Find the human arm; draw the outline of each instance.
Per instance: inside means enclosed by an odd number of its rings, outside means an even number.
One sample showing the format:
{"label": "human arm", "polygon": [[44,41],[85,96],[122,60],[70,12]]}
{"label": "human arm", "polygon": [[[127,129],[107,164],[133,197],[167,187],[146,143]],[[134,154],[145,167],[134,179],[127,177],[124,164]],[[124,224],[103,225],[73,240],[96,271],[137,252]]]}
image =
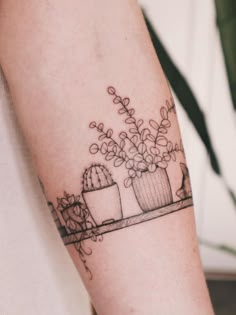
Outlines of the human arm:
{"label": "human arm", "polygon": [[[62,235],[88,229],[95,242],[89,239],[66,246],[85,284],[99,314],[212,314],[198,252],[192,206],[158,218],[161,211],[153,212],[153,192],[168,203],[181,205],[180,199],[191,200],[187,179],[183,180],[180,163],[186,165],[182,150],[177,120],[168,86],[150,41],[137,1],[99,1],[99,5],[94,1],[43,1],[23,0],[19,3],[1,0],[0,61],[9,85],[16,112],[34,159],[36,169],[44,188],[46,196]],[[154,166],[166,170],[171,188],[171,198],[167,187],[155,189],[158,179],[148,179],[141,185],[138,179],[140,174],[145,178],[143,160],[137,156],[140,165],[132,165],[135,154],[126,150],[130,145],[130,140],[118,135],[125,131],[130,138],[136,135],[139,142],[132,147],[146,144],[149,151],[155,146],[162,154],[150,154],[154,162],[145,152],[145,146],[140,146],[141,155],[146,154],[144,163],[152,174]],[[110,143],[107,137],[100,141],[99,123],[104,123],[104,130],[112,129],[114,140],[119,143],[111,148],[115,154],[109,161],[106,145],[95,155],[96,143]],[[144,123],[139,130],[149,129],[161,145],[156,147],[144,132],[143,139],[138,133],[130,134],[129,129],[136,127],[123,121],[128,118],[143,119]],[[162,168],[163,154],[168,150],[164,136],[172,143],[171,152],[178,144],[178,149],[168,162],[167,168]],[[96,162],[104,167],[102,176],[92,184],[92,179],[101,168],[89,169]],[[135,114],[118,113],[125,105],[124,97],[130,97],[130,103],[126,108],[135,110]],[[116,221],[101,227],[111,229],[110,233],[102,234],[97,225],[112,218]],[[160,122],[166,118],[166,110],[168,114],[166,125],[167,134],[160,134]],[[120,152],[121,140],[125,140],[126,157]],[[124,182],[130,176],[133,180],[131,187],[124,187]],[[84,249],[92,248],[92,254],[80,256]],[[101,208],[95,208],[101,202],[108,215],[100,213]],[[69,195],[81,195],[78,201],[69,200]],[[123,104],[114,100],[115,94],[122,97]],[[98,189],[93,193],[98,184],[111,190]],[[117,229],[117,220],[127,228]],[[164,182],[164,170],[158,177]],[[74,206],[65,209],[69,202]],[[147,220],[148,215],[153,215],[151,220]],[[154,120],[159,124],[156,130]],[[122,201],[117,197],[118,190]],[[93,211],[92,217],[86,216]],[[166,190],[168,196],[162,196]],[[69,208],[78,212],[69,212]],[[162,138],[157,139],[157,132]],[[94,275],[91,281],[90,272]],[[64,196],[64,190],[69,194]]]}

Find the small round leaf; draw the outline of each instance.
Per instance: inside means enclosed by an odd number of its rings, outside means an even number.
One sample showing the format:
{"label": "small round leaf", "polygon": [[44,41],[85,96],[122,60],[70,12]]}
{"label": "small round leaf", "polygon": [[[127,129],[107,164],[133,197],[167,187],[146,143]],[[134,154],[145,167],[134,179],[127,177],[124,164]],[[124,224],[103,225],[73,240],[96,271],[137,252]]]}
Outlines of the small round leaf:
{"label": "small round leaf", "polygon": [[168,113],[165,107],[162,107],[160,111],[161,115],[163,119],[168,119]]}
{"label": "small round leaf", "polygon": [[127,133],[125,132],[121,132],[119,135],[120,139],[124,139],[127,138]]}
{"label": "small round leaf", "polygon": [[148,128],[144,128],[141,133],[141,140],[144,141],[146,140],[148,135],[150,134],[150,130]]}
{"label": "small round leaf", "polygon": [[130,102],[130,99],[126,97],[126,98],[123,99],[123,104],[124,106],[128,106]]}
{"label": "small round leaf", "polygon": [[151,147],[150,150],[153,155],[158,155],[160,152],[160,150],[156,147]]}
{"label": "small round leaf", "polygon": [[150,155],[147,155],[147,157],[145,159],[147,163],[153,163],[153,159],[152,155],[148,154]]}
{"label": "small round leaf", "polygon": [[164,119],[162,122],[162,126],[166,127],[164,128],[169,128],[171,125],[170,121],[168,119]]}
{"label": "small round leaf", "polygon": [[109,148],[110,147],[114,145],[116,143],[112,140],[111,139],[108,143]]}
{"label": "small round leaf", "polygon": [[107,88],[107,90],[108,94],[113,95],[117,92],[116,91],[114,87],[110,86]]}
{"label": "small round leaf", "polygon": [[100,150],[102,154],[106,154],[108,149],[107,143],[104,142],[101,146]]}
{"label": "small round leaf", "polygon": [[143,162],[139,162],[138,164],[138,168],[140,171],[144,171],[147,170],[147,165]]}
{"label": "small round leaf", "polygon": [[165,127],[161,127],[159,130],[159,133],[166,134],[167,133],[167,129]]}
{"label": "small round leaf", "polygon": [[114,105],[115,104],[118,104],[122,102],[122,100],[120,96],[116,96],[113,100]]}
{"label": "small round leaf", "polygon": [[173,150],[170,154],[173,161],[176,161],[176,155],[174,151]]}
{"label": "small round leaf", "polygon": [[150,164],[148,167],[148,171],[152,173],[156,171],[156,165],[154,164]]}
{"label": "small round leaf", "polygon": [[171,157],[169,153],[165,152],[164,151],[163,156],[164,161],[168,161],[166,162],[170,161]]}
{"label": "small round leaf", "polygon": [[168,151],[172,151],[173,150],[173,146],[172,142],[168,141],[167,145],[167,149]]}
{"label": "small round leaf", "polygon": [[114,158],[115,154],[114,152],[109,152],[108,154],[107,152],[105,159],[108,161],[112,160]]}
{"label": "small round leaf", "polygon": [[135,134],[139,133],[137,132],[139,131],[135,128],[131,128],[129,129],[130,133]]}
{"label": "small round leaf", "polygon": [[113,130],[112,129],[108,129],[106,134],[107,138],[108,138],[112,137],[113,133]]}
{"label": "small round leaf", "polygon": [[156,130],[160,129],[159,128],[159,127],[158,123],[154,120],[150,120],[149,123],[152,128]]}
{"label": "small round leaf", "polygon": [[139,153],[135,155],[134,158],[135,161],[139,162],[143,161],[143,156]]}
{"label": "small round leaf", "polygon": [[133,135],[131,138],[131,141],[136,144],[138,140],[138,139],[137,135]]}
{"label": "small round leaf", "polygon": [[137,122],[138,129],[139,128],[143,125],[144,122],[143,119],[139,119]]}
{"label": "small round leaf", "polygon": [[126,111],[126,109],[122,107],[122,109],[121,107],[118,111],[119,114],[124,114]]}
{"label": "small round leaf", "polygon": [[98,145],[94,143],[94,144],[91,145],[89,149],[89,152],[92,154],[96,154],[99,150],[99,149]]}
{"label": "small round leaf", "polygon": [[125,165],[127,169],[132,169],[134,166],[134,160],[130,159],[126,162],[126,165]]}
{"label": "small round leaf", "polygon": [[166,168],[168,165],[166,161],[161,161],[158,163],[158,167],[162,168]]}
{"label": "small round leaf", "polygon": [[136,177],[136,171],[132,169],[131,168],[128,172],[129,176],[133,178]]}
{"label": "small round leaf", "polygon": [[106,134],[102,134],[97,138],[101,141],[104,140],[106,138]]}
{"label": "small round leaf", "polygon": [[132,107],[131,110],[130,108],[128,112],[130,116],[133,116],[135,113],[135,111]]}
{"label": "small round leaf", "polygon": [[124,182],[124,186],[127,188],[131,186],[132,184],[132,178],[129,177],[125,179]]}
{"label": "small round leaf", "polygon": [[120,147],[122,150],[125,146],[125,141],[122,139],[120,142]]}
{"label": "small round leaf", "polygon": [[155,164],[158,164],[162,159],[160,156],[156,155],[153,160],[154,165]]}
{"label": "small round leaf", "polygon": [[138,147],[138,150],[140,154],[144,154],[146,152],[147,148],[147,147],[144,143],[140,143]]}
{"label": "small round leaf", "polygon": [[148,140],[152,142],[155,142],[155,138],[152,134],[148,134],[147,137]]}
{"label": "small round leaf", "polygon": [[132,153],[136,153],[137,152],[137,148],[135,146],[131,146],[133,147],[130,147],[129,152]]}
{"label": "small round leaf", "polygon": [[99,125],[97,127],[99,131],[103,131],[104,125],[103,123],[99,123]]}
{"label": "small round leaf", "polygon": [[156,143],[161,146],[166,146],[168,141],[166,137],[162,136],[159,136],[157,139]]}
{"label": "small round leaf", "polygon": [[131,117],[128,117],[125,121],[125,123],[130,124],[135,123],[136,122],[135,118]]}
{"label": "small round leaf", "polygon": [[123,164],[124,160],[121,158],[116,158],[114,161],[114,166],[117,167],[121,166]]}
{"label": "small round leaf", "polygon": [[95,128],[96,126],[96,122],[94,121],[92,121],[89,125],[90,128]]}

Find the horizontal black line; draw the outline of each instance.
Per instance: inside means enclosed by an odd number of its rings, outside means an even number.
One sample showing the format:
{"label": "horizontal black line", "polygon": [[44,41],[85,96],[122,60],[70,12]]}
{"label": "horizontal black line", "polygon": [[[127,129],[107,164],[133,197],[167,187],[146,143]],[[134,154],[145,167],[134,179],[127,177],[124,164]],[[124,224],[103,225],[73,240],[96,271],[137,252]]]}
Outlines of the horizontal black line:
{"label": "horizontal black line", "polygon": [[88,239],[91,237],[89,234],[93,229],[96,229],[96,234],[100,235],[108,233],[125,228],[142,223],[148,221],[164,216],[168,214],[176,212],[182,209],[184,209],[193,205],[192,198],[188,198],[181,200],[161,208],[149,211],[132,216],[115,221],[111,223],[101,225],[94,228],[82,231],[79,231],[75,233],[69,234],[63,237],[64,244],[67,245],[79,242],[80,241]]}

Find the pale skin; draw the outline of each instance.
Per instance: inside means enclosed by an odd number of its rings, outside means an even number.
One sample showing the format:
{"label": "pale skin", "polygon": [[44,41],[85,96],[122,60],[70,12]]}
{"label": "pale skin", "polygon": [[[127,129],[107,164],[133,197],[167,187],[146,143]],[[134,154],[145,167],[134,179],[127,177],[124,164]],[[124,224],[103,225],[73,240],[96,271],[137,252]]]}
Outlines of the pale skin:
{"label": "pale skin", "polygon": [[[116,132],[121,130],[122,119],[117,116],[117,111],[106,91],[109,85],[115,86],[121,95],[129,96],[138,116],[146,120],[158,116],[163,103],[171,97],[168,85],[149,38],[143,18],[135,0],[120,0],[80,1],[44,0],[40,1],[28,0],[15,1],[11,0],[0,0],[0,63],[7,80],[17,116],[33,156],[36,171],[44,185],[46,197],[56,205],[56,198],[62,196],[64,190],[78,195],[81,191],[81,177],[86,167],[91,163],[104,161],[103,157],[91,155],[88,150],[90,144],[97,141],[96,133],[87,127],[92,120],[101,121]],[[84,282],[93,303],[99,315],[143,314],[154,315],[158,314],[167,315],[212,315],[213,313],[200,261],[195,227],[193,207],[189,207],[163,217],[105,235],[101,243],[89,244],[94,253],[88,258],[90,268],[93,272],[93,280],[90,280],[73,245],[66,246]],[[121,168],[114,169],[110,162],[106,163],[119,185],[124,209],[132,215],[140,211],[131,188],[123,188],[122,183],[126,170]],[[175,192],[180,185],[181,178],[174,166],[169,170]],[[180,137],[176,116],[172,116],[172,135],[177,142]]]}

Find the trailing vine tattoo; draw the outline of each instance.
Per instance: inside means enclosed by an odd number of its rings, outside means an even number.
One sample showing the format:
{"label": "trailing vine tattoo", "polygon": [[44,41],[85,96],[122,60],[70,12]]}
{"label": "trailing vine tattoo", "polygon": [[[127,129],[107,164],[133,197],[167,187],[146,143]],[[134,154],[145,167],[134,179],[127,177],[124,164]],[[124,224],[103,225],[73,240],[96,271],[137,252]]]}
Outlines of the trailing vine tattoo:
{"label": "trailing vine tattoo", "polygon": [[[63,236],[72,234],[77,232],[78,240],[74,245],[77,251],[86,271],[92,280],[93,275],[87,264],[87,256],[91,256],[92,252],[91,248],[86,248],[84,242],[84,237],[85,233],[93,242],[102,241],[103,237],[104,236],[100,235],[90,215],[90,213],[86,205],[82,199],[80,195],[69,194],[65,191],[63,197],[57,198],[57,206],[55,210],[53,203],[49,202],[47,203],[51,208],[52,214],[57,227]],[[58,213],[60,213],[62,218],[60,221]],[[88,233],[84,231],[90,231]]]}
{"label": "trailing vine tattoo", "polygon": [[[87,257],[92,254],[91,248],[85,248],[85,241],[89,239],[95,242],[103,240],[103,234],[125,228],[163,216],[188,207],[192,205],[192,194],[188,169],[185,163],[178,161],[178,153],[185,155],[182,142],[175,143],[170,139],[168,132],[171,127],[172,115],[177,115],[173,99],[167,100],[160,110],[158,120],[151,119],[145,123],[143,119],[138,119],[134,108],[130,106],[130,99],[119,95],[114,87],[109,86],[106,91],[112,99],[112,104],[118,108],[118,115],[124,117],[125,128],[116,137],[112,128],[105,128],[104,123],[93,121],[89,123],[89,128],[97,131],[99,141],[92,143],[88,149],[90,153],[94,155],[100,153],[108,164],[112,162],[114,168],[124,166],[129,176],[124,179],[124,186],[132,189],[141,211],[134,216],[127,216],[123,213],[120,190],[107,166],[99,163],[95,163],[86,168],[82,176],[82,188],[78,195],[70,194],[65,191],[62,197],[57,198],[57,205],[55,208],[52,202],[47,202],[53,213],[52,214],[65,245],[74,244],[86,271],[92,280],[92,273],[87,264]],[[167,170],[171,160],[180,169],[182,176],[180,180],[180,188],[176,190],[175,195],[172,194],[171,182]]]}

